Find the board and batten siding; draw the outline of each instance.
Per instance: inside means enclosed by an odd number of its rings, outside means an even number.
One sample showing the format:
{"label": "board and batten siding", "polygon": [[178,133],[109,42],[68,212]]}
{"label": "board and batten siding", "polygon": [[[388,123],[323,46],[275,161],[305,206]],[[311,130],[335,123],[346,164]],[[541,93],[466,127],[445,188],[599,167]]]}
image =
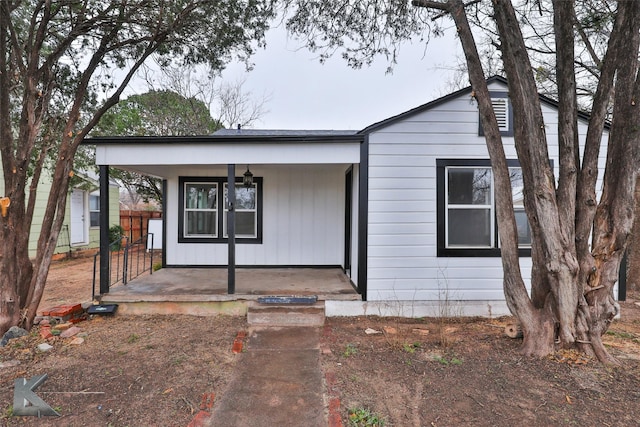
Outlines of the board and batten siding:
{"label": "board and batten siding", "polygon": [[[341,266],[344,259],[344,224],[345,172],[348,166],[339,164],[320,165],[251,165],[251,170],[255,177],[263,177],[263,238],[261,244],[247,243],[236,243],[236,265],[289,266]],[[178,243],[178,182],[179,176],[226,177],[227,167],[213,166],[206,168],[195,167],[176,169],[173,176],[168,177],[167,211],[166,260],[168,265],[225,266],[228,258],[227,243]],[[239,176],[245,171],[238,165],[235,172]]]}
{"label": "board and batten siding", "polygon": [[[429,301],[433,302],[460,301],[481,301],[490,307],[493,302],[504,302],[501,259],[497,257],[437,257],[437,220],[436,159],[489,159],[484,137],[478,135],[479,117],[476,103],[467,95],[462,95],[374,130],[369,136],[369,177],[367,301]],[[557,173],[558,162],[557,131],[557,111],[552,105],[542,104],[550,152]],[[523,257],[520,262],[523,276],[528,287],[530,283],[531,258]],[[507,159],[517,159],[512,137],[503,137]],[[581,142],[586,132],[586,123],[580,123]],[[507,90],[498,84],[490,90]],[[603,148],[600,162],[603,167],[605,153]]]}

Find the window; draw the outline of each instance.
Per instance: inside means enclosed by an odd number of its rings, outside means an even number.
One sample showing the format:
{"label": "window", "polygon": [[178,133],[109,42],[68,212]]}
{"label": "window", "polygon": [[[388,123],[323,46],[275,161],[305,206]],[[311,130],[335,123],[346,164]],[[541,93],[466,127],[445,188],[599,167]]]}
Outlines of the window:
{"label": "window", "polygon": [[[257,238],[257,206],[256,199],[257,191],[256,183],[247,188],[241,183],[235,185],[235,196],[236,200],[235,207],[235,232],[237,238]],[[228,204],[225,202],[224,228],[225,232],[224,234],[227,238],[227,220]],[[225,197],[225,201],[228,200],[228,184],[224,183],[225,187],[224,193]]]}
{"label": "window", "polygon": [[[221,243],[227,241],[228,191],[227,177],[204,178],[200,177],[195,178],[181,177],[179,181],[179,203],[181,207],[181,212],[179,218],[179,242],[200,243]],[[261,243],[262,237],[262,196],[262,178],[254,178],[254,183],[252,187],[244,187],[240,177],[235,187],[236,196],[235,206],[236,234],[237,243]]]}
{"label": "window", "polygon": [[[501,134],[503,136],[513,136],[513,116],[510,101],[506,92],[502,92],[490,91],[491,101]],[[479,121],[479,136],[484,136],[484,132],[482,126]]]}
{"label": "window", "polygon": [[185,192],[184,207],[185,218],[184,225],[184,237],[209,237],[214,238],[218,237],[218,230],[217,226],[218,220],[217,198],[218,190],[218,183],[210,183],[184,182],[184,194]]}
{"label": "window", "polygon": [[89,209],[90,223],[90,227],[100,227],[100,198],[99,193],[93,193],[89,195]]}
{"label": "window", "polygon": [[[492,171],[488,160],[450,159],[452,160],[437,160],[438,216],[438,256],[500,256],[495,210],[495,200]],[[513,200],[521,255],[525,256],[530,254],[531,232],[524,209],[522,173],[517,161],[509,161]]]}

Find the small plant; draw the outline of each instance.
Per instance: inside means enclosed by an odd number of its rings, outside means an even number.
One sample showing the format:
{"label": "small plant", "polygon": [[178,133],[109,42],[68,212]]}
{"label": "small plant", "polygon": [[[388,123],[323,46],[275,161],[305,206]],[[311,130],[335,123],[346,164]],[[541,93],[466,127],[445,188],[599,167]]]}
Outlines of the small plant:
{"label": "small plant", "polygon": [[403,345],[403,350],[408,353],[413,354],[417,349],[421,348],[421,343],[419,342],[414,342],[413,344],[405,343]]}
{"label": "small plant", "polygon": [[131,333],[127,339],[127,342],[130,344],[132,344],[138,341],[140,337],[137,334],[133,333],[132,335]]}
{"label": "small plant", "polygon": [[437,355],[433,357],[433,361],[434,360],[444,365],[448,365],[449,363],[449,362],[445,357],[438,355]]}
{"label": "small plant", "polygon": [[0,416],[0,420],[2,418],[11,418],[13,415],[13,406],[11,405],[9,405],[3,412]]}
{"label": "small plant", "polygon": [[185,361],[185,357],[183,356],[175,356],[171,361],[171,365],[175,366],[179,366]]}
{"label": "small plant", "polygon": [[152,269],[154,272],[159,270],[162,269],[162,262],[158,262],[153,264]]}
{"label": "small plant", "polygon": [[385,421],[378,415],[365,408],[354,408],[349,411],[349,425],[355,427],[382,427],[385,425]]}
{"label": "small plant", "polygon": [[112,250],[117,251],[122,248],[122,239],[124,236],[124,228],[119,225],[114,225],[109,228],[109,241],[111,245]]}
{"label": "small plant", "polygon": [[348,343],[346,346],[345,350],[343,353],[343,354],[345,357],[349,357],[357,354],[358,350],[355,344],[351,343]]}
{"label": "small plant", "polygon": [[446,357],[439,355],[434,355],[433,360],[438,362],[444,365],[462,365],[462,360],[454,356],[448,359]]}

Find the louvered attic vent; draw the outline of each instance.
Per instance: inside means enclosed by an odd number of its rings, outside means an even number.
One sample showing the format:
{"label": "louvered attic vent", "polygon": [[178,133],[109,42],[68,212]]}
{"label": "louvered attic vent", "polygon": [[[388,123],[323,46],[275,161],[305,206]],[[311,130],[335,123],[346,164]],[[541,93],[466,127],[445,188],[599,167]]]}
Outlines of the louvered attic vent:
{"label": "louvered attic vent", "polygon": [[509,130],[508,98],[492,98],[492,103],[496,118],[501,132],[508,132]]}

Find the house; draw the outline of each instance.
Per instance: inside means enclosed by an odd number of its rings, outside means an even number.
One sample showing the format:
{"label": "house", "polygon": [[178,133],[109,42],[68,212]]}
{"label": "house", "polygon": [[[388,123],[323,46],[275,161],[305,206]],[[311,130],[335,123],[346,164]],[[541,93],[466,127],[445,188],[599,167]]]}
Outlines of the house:
{"label": "house", "polygon": [[[76,172],[71,181],[66,205],[65,218],[59,236],[56,248],[54,253],[59,256],[72,254],[74,252],[89,249],[99,248],[99,237],[100,223],[99,219],[100,205],[100,189],[96,173],[84,172]],[[29,240],[29,257],[35,257],[39,237],[48,197],[52,183],[49,175],[45,172],[41,177],[36,196],[36,202]],[[109,181],[108,190],[110,194],[109,215],[110,221],[108,227],[119,224],[119,186],[114,181]],[[0,173],[0,187],[4,187],[4,179]]]}
{"label": "house", "polygon": [[[300,131],[226,130],[204,137],[163,137],[95,138],[87,141],[97,145],[96,157],[103,170],[109,165],[163,178],[165,187],[163,238],[163,264],[167,267],[226,266],[229,270],[229,293],[233,293],[233,273],[236,267],[341,267],[361,297],[361,301],[327,301],[327,314],[373,314],[418,316],[440,314],[499,315],[508,313],[503,295],[502,272],[489,158],[479,121],[478,109],[469,87],[357,131]],[[512,113],[505,80],[494,76],[488,82],[510,165],[521,250],[521,267],[527,284],[531,268],[530,233],[522,203],[520,171],[513,142]],[[557,107],[554,101],[541,96],[551,159],[557,159]],[[235,190],[235,231],[229,227],[226,195]],[[588,117],[580,115],[580,135],[584,139]],[[254,176],[250,186],[242,185],[243,173]],[[235,241],[227,236],[235,232]]]}

